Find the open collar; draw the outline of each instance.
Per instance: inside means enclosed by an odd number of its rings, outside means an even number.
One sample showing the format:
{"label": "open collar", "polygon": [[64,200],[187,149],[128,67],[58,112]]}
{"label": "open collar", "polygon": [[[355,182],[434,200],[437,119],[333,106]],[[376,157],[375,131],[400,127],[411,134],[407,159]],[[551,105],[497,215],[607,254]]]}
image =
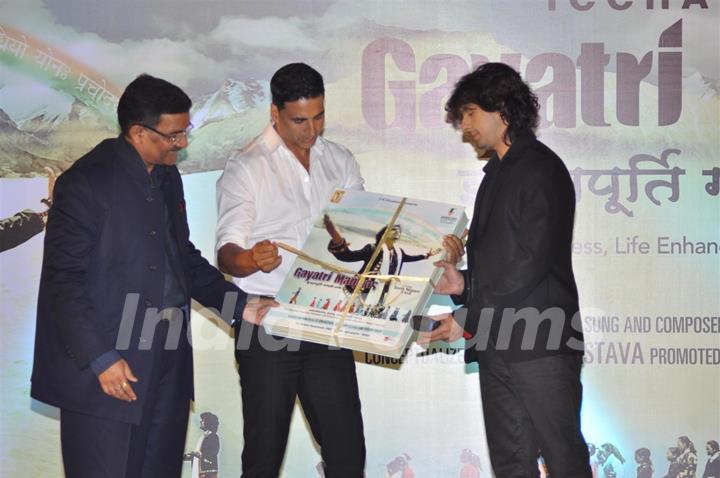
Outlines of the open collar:
{"label": "open collar", "polygon": [[[262,140],[270,154],[274,153],[281,147],[290,154],[293,154],[286,145],[271,123],[269,123],[261,134]],[[311,149],[311,154],[315,154],[322,155],[325,147],[323,138],[320,135]]]}

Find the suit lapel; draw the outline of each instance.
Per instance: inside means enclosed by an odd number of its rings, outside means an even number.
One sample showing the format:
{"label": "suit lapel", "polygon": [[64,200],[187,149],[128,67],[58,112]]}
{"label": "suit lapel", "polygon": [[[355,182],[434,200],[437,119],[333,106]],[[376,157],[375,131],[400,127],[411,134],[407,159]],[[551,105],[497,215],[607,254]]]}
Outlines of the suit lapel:
{"label": "suit lapel", "polygon": [[[468,239],[468,250],[470,248],[479,235],[483,234],[500,190],[502,189],[511,169],[513,168],[518,159],[522,157],[524,152],[535,140],[535,136],[530,132],[518,135],[502,160],[493,168],[495,177],[492,180],[492,184],[489,188],[484,179],[479,189],[474,206],[474,212]],[[489,168],[490,162],[485,168],[486,174],[490,174]]]}
{"label": "suit lapel", "polygon": [[485,233],[486,226],[495,203],[498,193],[502,188],[508,167],[499,167],[493,182],[492,186],[485,191],[480,201],[482,204],[482,210],[477,213],[477,220],[474,225],[473,230],[480,235]]}
{"label": "suit lapel", "polygon": [[[483,168],[486,175],[482,181],[476,195],[473,212],[473,217],[470,225],[467,245],[469,251],[473,244],[484,229],[487,222],[494,198],[498,189],[502,163],[489,163]],[[495,183],[490,187],[490,181]],[[496,158],[490,161],[497,161]],[[491,175],[495,175],[494,179]]]}

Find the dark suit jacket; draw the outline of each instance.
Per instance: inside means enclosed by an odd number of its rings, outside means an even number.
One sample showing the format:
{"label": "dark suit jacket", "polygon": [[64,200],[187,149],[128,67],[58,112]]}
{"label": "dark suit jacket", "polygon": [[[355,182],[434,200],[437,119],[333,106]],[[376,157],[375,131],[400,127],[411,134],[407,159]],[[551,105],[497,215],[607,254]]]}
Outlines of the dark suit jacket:
{"label": "dark suit jacket", "polygon": [[[465,273],[466,290],[462,297],[455,297],[456,302],[465,304],[467,311],[465,329],[477,338],[488,334],[501,356],[510,361],[526,360],[558,353],[582,353],[582,333],[579,315],[573,327],[572,319],[579,309],[577,292],[571,262],[571,250],[575,205],[574,187],[566,167],[560,158],[528,132],[517,137],[501,161],[495,158],[492,166],[497,166],[490,185],[484,180],[479,189],[467,244],[468,269]],[[527,308],[526,318],[521,320],[501,320],[505,308],[516,310]],[[469,341],[465,360],[474,362],[478,357],[473,341]],[[560,313],[563,320],[543,320],[543,314]],[[532,331],[537,330],[536,339],[523,344],[525,329],[532,340]],[[554,339],[549,349],[547,345],[550,336]]]}
{"label": "dark suit jacket", "polygon": [[[162,307],[165,277],[165,245],[166,218],[162,200],[153,200],[149,175],[134,148],[122,138],[104,140],[59,177],[54,192],[54,203],[49,214],[39,294],[31,396],[46,403],[62,408],[131,423],[139,423],[153,364],[153,352],[148,350],[150,330],[142,331],[146,310]],[[191,297],[205,305],[221,309],[225,292],[238,292],[238,311],[244,306],[245,295],[205,260],[190,241],[181,177],[176,167],[154,166],[166,169],[162,194],[156,189],[154,194],[165,200],[182,266],[180,277],[188,306]],[[116,348],[121,327],[132,326],[128,346],[118,350],[140,381],[133,386],[138,398],[137,402],[127,403],[104,394],[89,364],[104,353]],[[189,353],[188,364],[177,399],[192,398],[192,359]],[[121,320],[126,301],[133,320]]]}

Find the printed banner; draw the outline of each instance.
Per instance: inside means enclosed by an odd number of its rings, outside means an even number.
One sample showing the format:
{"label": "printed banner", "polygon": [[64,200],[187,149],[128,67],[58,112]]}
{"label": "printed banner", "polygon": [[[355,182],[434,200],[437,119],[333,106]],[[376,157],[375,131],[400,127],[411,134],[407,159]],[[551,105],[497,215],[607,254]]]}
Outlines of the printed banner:
{"label": "printed banner", "polygon": [[[708,0],[410,0],[402,2],[331,0],[287,2],[145,2],[10,0],[0,3],[0,222],[0,345],[2,404],[0,419],[0,468],[9,476],[58,476],[61,472],[57,411],[28,397],[45,209],[53,179],[101,140],[118,134],[114,108],[126,84],[143,71],[181,86],[192,98],[193,139],[180,160],[192,240],[208,259],[214,257],[215,183],[229,155],[261,132],[269,120],[269,78],[280,65],[301,60],[320,70],[326,82],[326,137],[347,146],[358,160],[369,191],[463,206],[470,215],[484,164],[445,120],[444,104],[457,79],[484,61],[502,61],[517,69],[538,95],[541,106],[539,138],[562,157],[573,177],[577,198],[573,258],[587,346],[584,370],[583,426],[597,477],[637,476],[650,465],[660,477],[681,463],[695,463],[686,476],[702,476],[707,462],[706,442],[720,439],[720,32],[720,3]],[[424,350],[411,340],[399,358],[355,353],[367,442],[367,477],[492,477],[485,441],[477,367],[463,364],[463,343],[437,343]],[[241,468],[242,420],[240,393],[230,333],[213,313],[196,304],[193,316],[196,398],[185,449],[190,453],[202,445],[201,414],[217,425],[219,475],[238,476]],[[298,408],[293,419],[282,476],[320,476],[318,450]],[[193,454],[189,455],[183,476],[193,476]],[[431,297],[431,304],[446,306],[443,298]]]}

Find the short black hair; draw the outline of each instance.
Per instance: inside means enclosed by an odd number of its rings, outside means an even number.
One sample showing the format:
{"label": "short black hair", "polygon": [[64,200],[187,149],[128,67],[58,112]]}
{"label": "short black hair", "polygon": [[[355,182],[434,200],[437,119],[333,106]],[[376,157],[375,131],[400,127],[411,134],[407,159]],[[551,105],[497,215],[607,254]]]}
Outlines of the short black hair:
{"label": "short black hair", "polygon": [[458,127],[462,118],[462,108],[470,104],[476,104],[486,112],[499,112],[501,117],[508,125],[505,141],[513,141],[520,132],[537,129],[539,118],[539,104],[536,96],[514,68],[502,63],[485,63],[472,72],[464,76],[456,83],[455,88],[445,107],[448,120],[453,126]]}
{"label": "short black hair", "polygon": [[132,124],[142,124],[153,127],[159,123],[161,114],[175,114],[189,112],[192,105],[191,99],[177,86],[165,80],[146,74],[141,74],[128,85],[120,98],[117,109],[118,120],[122,133],[127,135]]}
{"label": "short black hair", "polygon": [[282,67],[276,71],[271,80],[270,85],[272,96],[272,103],[280,110],[284,108],[286,102],[293,102],[302,99],[310,99],[323,96],[325,92],[323,78],[319,72],[306,64],[302,63],[292,63]]}
{"label": "short black hair", "polygon": [[706,442],[707,446],[708,444],[714,452],[720,451],[720,446],[717,441],[713,440],[710,440]]}

